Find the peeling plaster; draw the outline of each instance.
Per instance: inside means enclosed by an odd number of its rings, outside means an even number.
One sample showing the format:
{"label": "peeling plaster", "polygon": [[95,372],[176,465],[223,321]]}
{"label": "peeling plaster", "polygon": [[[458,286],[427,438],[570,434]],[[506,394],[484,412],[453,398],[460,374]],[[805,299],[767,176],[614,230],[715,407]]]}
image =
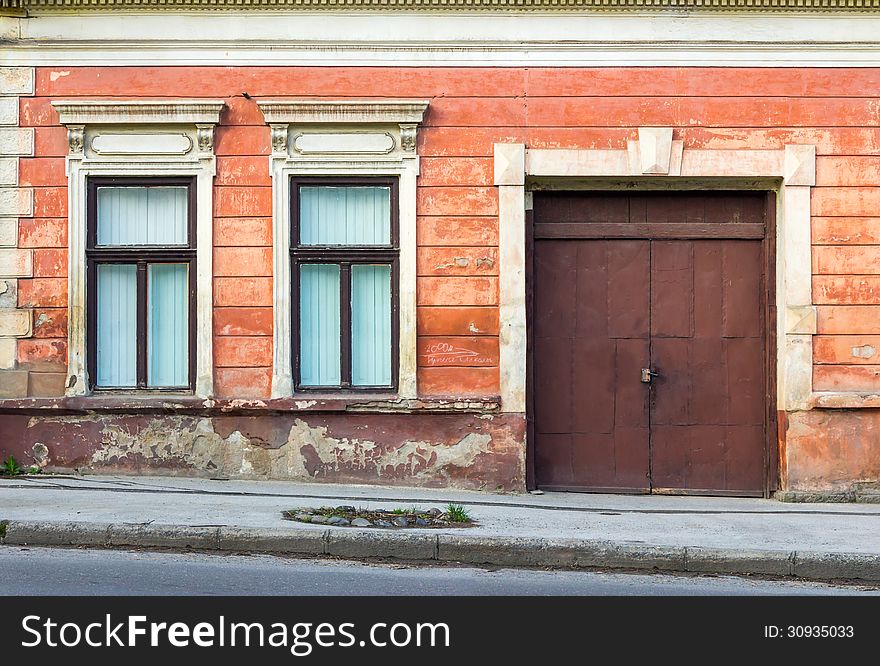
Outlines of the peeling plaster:
{"label": "peeling plaster", "polygon": [[[399,443],[379,443],[374,428],[362,427],[354,430],[374,434],[370,437],[335,436],[326,425],[312,425],[299,418],[295,419],[283,440],[268,441],[247,431],[247,425],[240,426],[225,437],[218,433],[211,417],[149,417],[140,428],[131,422],[100,422],[100,445],[90,453],[88,467],[153,467],[189,470],[239,478],[269,478],[299,480],[319,480],[343,475],[381,481],[417,481],[421,483],[448,481],[455,476],[454,472],[470,469],[482,454],[493,454],[493,435],[487,432],[474,432],[472,428],[463,428],[461,439],[437,441],[406,439]],[[93,419],[82,417],[79,424],[68,421],[67,426],[75,427],[95,423]],[[493,415],[485,415],[491,423]]]}
{"label": "peeling plaster", "polygon": [[863,358],[867,359],[871,358],[875,355],[876,351],[874,347],[868,344],[860,346],[853,346],[851,349],[851,355],[856,358]]}
{"label": "peeling plaster", "polygon": [[[399,448],[386,454],[378,463],[395,467],[402,465],[410,471],[410,475],[417,478],[429,475],[444,474],[447,467],[454,467],[465,468],[472,465],[480,453],[490,453],[491,436],[487,434],[470,433],[453,446],[442,446],[423,441],[407,441]],[[419,466],[415,465],[417,460],[425,463]]]}

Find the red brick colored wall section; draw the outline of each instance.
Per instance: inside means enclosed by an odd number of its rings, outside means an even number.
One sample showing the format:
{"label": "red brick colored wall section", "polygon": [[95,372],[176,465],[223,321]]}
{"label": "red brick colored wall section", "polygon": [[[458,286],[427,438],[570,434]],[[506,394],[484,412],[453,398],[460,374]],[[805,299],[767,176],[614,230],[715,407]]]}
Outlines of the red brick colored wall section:
{"label": "red brick colored wall section", "polygon": [[[880,71],[872,69],[755,69],[613,68],[609,69],[287,68],[119,68],[38,68],[35,97],[21,100],[21,124],[36,127],[36,159],[22,159],[21,182],[35,186],[35,218],[21,221],[21,243],[39,250],[33,280],[21,280],[20,302],[32,304],[39,319],[34,340],[20,343],[19,359],[29,362],[58,362],[64,360],[64,301],[63,221],[66,210],[63,164],[64,132],[48,102],[61,97],[152,97],[173,96],[225,98],[229,106],[217,131],[218,172],[215,195],[215,351],[217,393],[226,396],[265,396],[269,394],[271,355],[271,189],[268,169],[269,133],[255,102],[239,96],[412,97],[432,100],[418,142],[423,165],[418,194],[418,266],[419,390],[424,394],[492,394],[498,391],[498,328],[497,193],[491,182],[493,142],[522,142],[533,148],[622,148],[638,126],[672,126],[688,148],[777,149],[790,142],[816,143],[818,150],[818,181],[813,196],[815,257],[814,300],[819,306],[819,334],[815,342],[815,383],[818,390],[880,390],[880,358],[865,348],[880,349],[880,132],[876,99],[869,95],[880,88]],[[479,351],[474,361],[441,352],[458,346]]]}
{"label": "red brick colored wall section", "polygon": [[[217,171],[214,194],[214,329],[215,393],[222,397],[266,397],[270,394],[273,350],[272,279],[272,191],[269,170],[269,130],[256,104],[240,96],[226,98],[226,107],[216,132]],[[227,89],[223,97],[233,92]]]}
{"label": "red brick colored wall section", "polygon": [[875,490],[880,480],[880,410],[814,410],[806,412],[798,412],[787,415],[786,461],[780,489],[794,491],[817,491],[846,492],[858,491],[861,484],[865,484],[869,490]]}
{"label": "red brick colored wall section", "polygon": [[[198,97],[226,99],[228,105],[216,135],[217,171],[214,219],[215,386],[220,397],[268,397],[272,354],[271,265],[271,186],[268,168],[269,132],[253,98],[294,96],[423,98],[431,100],[417,147],[423,163],[418,192],[418,382],[423,395],[492,395],[498,393],[498,201],[491,170],[494,142],[519,142],[533,148],[623,148],[639,126],[671,126],[689,149],[779,149],[788,142],[817,145],[817,186],[813,191],[814,299],[819,311],[814,374],[816,390],[880,391],[880,119],[876,91],[880,90],[880,69],[544,68],[312,68],[68,67],[37,69],[35,95],[20,100],[20,125],[35,128],[35,157],[20,160],[20,185],[34,188],[34,216],[20,221],[19,245],[34,250],[34,277],[19,280],[19,306],[33,308],[34,336],[18,342],[18,363],[49,375],[63,367],[66,356],[66,249],[65,133],[48,101],[68,97]],[[880,478],[880,410],[817,411],[787,415],[781,432],[782,484],[789,488],[836,488]],[[498,441],[523,441],[519,426]],[[346,429],[342,421],[327,422],[330,431]],[[508,462],[522,453],[504,445]],[[455,354],[461,347],[476,354]],[[391,436],[386,446],[399,446]]]}

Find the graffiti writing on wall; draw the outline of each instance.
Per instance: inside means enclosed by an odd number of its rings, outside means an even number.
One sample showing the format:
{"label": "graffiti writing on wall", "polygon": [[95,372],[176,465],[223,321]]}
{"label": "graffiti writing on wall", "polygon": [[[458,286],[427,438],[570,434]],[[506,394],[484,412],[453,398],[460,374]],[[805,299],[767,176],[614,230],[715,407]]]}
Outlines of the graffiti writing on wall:
{"label": "graffiti writing on wall", "polygon": [[459,347],[445,342],[429,344],[421,355],[423,361],[422,365],[431,366],[472,366],[493,365],[494,361],[491,357],[483,355],[474,350],[463,347]]}

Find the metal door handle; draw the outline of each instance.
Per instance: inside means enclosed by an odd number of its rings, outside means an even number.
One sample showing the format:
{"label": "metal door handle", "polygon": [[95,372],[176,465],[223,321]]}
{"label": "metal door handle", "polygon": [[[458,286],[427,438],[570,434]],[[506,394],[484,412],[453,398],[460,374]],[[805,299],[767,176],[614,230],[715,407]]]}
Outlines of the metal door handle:
{"label": "metal door handle", "polygon": [[640,381],[643,383],[652,383],[652,378],[661,376],[657,372],[653,372],[650,368],[642,368],[641,371]]}

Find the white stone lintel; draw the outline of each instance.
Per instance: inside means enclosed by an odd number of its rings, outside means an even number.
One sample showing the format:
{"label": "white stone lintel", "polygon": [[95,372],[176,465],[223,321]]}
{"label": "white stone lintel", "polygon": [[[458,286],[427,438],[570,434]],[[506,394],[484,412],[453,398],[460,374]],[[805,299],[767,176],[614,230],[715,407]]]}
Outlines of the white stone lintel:
{"label": "white stone lintel", "polygon": [[128,100],[87,100],[55,100],[50,102],[59,114],[61,124],[156,124],[217,124],[225,104],[224,100],[196,99],[150,99]]}
{"label": "white stone lintel", "polygon": [[324,100],[292,98],[294,99],[264,99],[257,102],[268,124],[278,123],[301,124],[320,124],[329,123],[342,124],[379,123],[384,124],[421,123],[430,101],[413,99],[382,99],[376,100],[360,99]]}

